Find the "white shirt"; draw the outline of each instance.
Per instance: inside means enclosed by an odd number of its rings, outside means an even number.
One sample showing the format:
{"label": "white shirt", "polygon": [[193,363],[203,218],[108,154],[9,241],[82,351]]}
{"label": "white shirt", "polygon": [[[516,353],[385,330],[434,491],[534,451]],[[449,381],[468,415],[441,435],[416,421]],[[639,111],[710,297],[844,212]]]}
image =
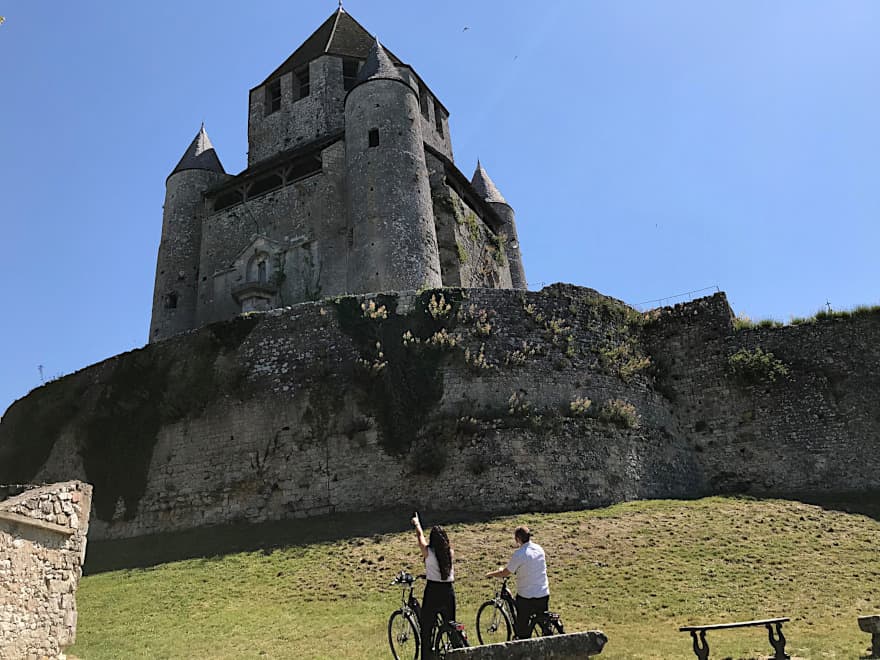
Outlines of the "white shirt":
{"label": "white shirt", "polygon": [[425,559],[426,575],[427,580],[437,582],[454,582],[454,565],[450,567],[450,572],[448,578],[445,580],[442,579],[438,560],[434,551],[432,548],[428,547],[427,550],[428,554]]}
{"label": "white shirt", "polygon": [[549,587],[547,575],[545,554],[541,546],[532,542],[527,542],[514,552],[507,566],[507,570],[516,575],[517,595],[526,598],[538,598],[549,596]]}

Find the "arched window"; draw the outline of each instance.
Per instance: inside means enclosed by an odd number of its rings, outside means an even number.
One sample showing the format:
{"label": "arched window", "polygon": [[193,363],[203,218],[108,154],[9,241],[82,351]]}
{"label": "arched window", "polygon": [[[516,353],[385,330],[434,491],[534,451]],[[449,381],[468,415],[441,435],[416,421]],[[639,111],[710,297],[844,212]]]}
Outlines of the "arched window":
{"label": "arched window", "polygon": [[270,265],[270,258],[268,254],[264,252],[257,252],[251,259],[248,265],[246,279],[249,282],[254,282],[264,284],[268,284],[270,275],[269,269]]}

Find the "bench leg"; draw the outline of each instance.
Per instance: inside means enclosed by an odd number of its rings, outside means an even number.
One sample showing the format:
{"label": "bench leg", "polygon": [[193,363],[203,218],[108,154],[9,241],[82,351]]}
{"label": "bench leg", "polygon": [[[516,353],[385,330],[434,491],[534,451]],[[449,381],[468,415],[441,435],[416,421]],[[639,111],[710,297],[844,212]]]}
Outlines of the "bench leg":
{"label": "bench leg", "polygon": [[880,633],[872,633],[872,658],[880,658]]}
{"label": "bench leg", "polygon": [[697,631],[691,631],[691,635],[693,640],[693,649],[695,654],[699,660],[708,660],[709,656],[709,646],[706,640],[706,631],[699,631],[699,640],[698,638]]}
{"label": "bench leg", "polygon": [[772,623],[767,625],[769,641],[775,652],[772,660],[789,660],[790,656],[785,653],[786,638],[782,632],[782,623],[775,623],[775,637]]}

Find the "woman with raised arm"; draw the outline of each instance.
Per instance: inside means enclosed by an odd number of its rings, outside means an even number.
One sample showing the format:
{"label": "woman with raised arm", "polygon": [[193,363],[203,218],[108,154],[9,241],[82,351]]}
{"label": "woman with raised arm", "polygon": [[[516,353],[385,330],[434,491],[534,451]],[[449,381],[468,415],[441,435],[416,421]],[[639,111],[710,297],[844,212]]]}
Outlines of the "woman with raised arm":
{"label": "woman with raised arm", "polygon": [[432,658],[431,646],[433,630],[437,613],[441,613],[447,621],[455,621],[456,605],[454,586],[453,552],[446,532],[439,526],[432,526],[428,541],[426,539],[417,513],[411,521],[416,530],[417,540],[426,568],[426,582],[421,611],[421,658],[425,660]]}

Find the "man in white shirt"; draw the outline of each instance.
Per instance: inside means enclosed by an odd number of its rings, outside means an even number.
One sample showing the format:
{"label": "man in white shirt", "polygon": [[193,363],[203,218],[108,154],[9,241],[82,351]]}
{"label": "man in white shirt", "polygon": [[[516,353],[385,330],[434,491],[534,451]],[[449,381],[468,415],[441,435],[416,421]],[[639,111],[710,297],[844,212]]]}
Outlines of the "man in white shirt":
{"label": "man in white shirt", "polygon": [[515,573],[517,586],[515,631],[517,638],[523,639],[529,636],[528,624],[530,616],[548,611],[549,601],[549,588],[546,567],[545,551],[537,544],[530,540],[531,534],[528,526],[518,526],[515,531],[515,539],[519,547],[513,554],[506,567],[487,573],[485,577],[502,578]]}

